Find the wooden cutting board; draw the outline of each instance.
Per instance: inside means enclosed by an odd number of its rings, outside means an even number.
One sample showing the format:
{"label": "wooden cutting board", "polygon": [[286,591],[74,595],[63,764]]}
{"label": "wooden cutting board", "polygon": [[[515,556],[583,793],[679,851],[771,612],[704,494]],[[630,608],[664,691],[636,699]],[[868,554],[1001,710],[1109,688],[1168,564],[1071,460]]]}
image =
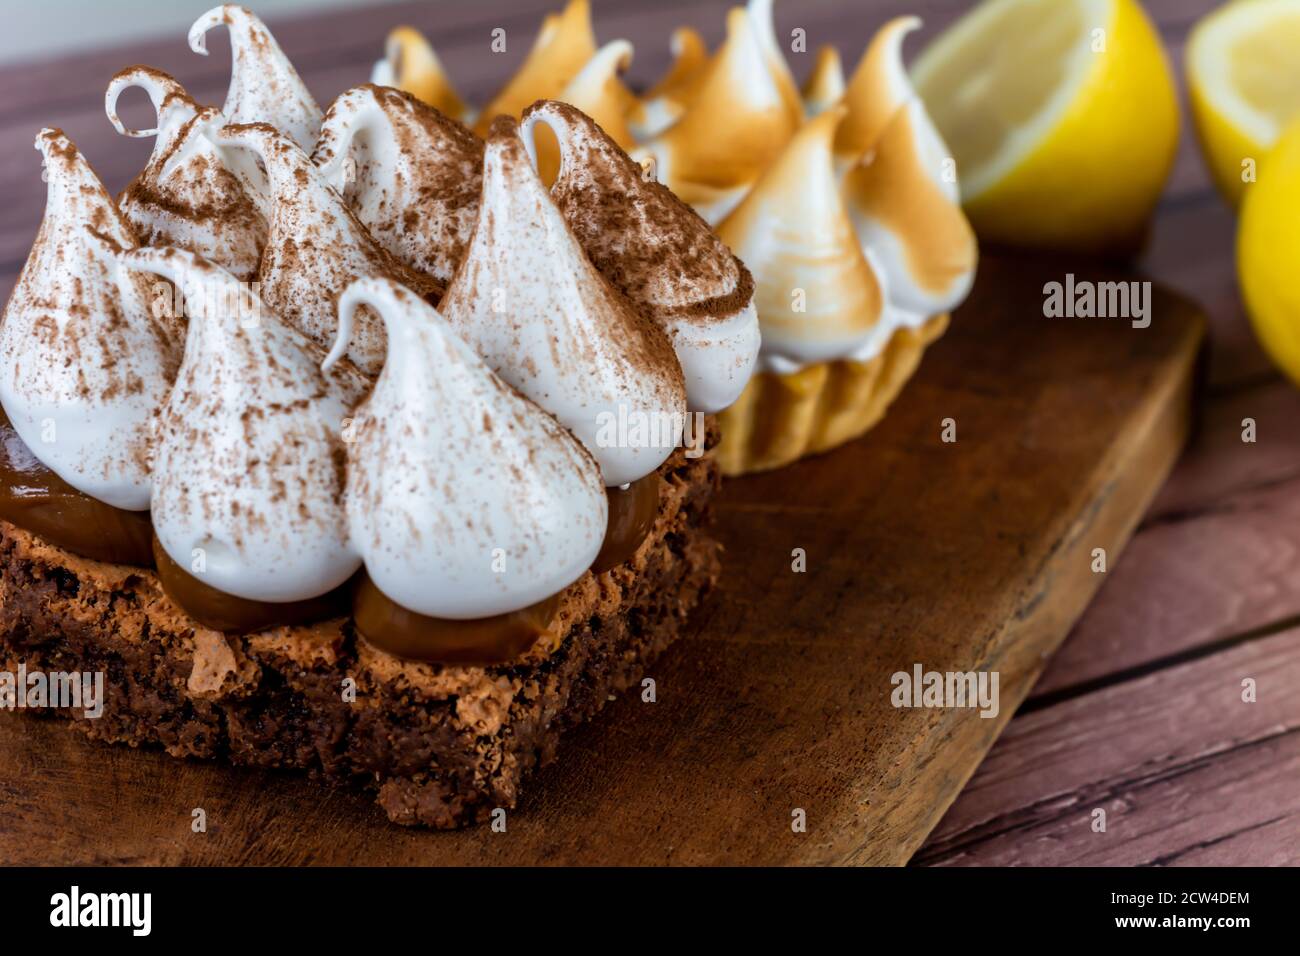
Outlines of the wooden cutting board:
{"label": "wooden cutting board", "polygon": [[[1134,329],[1126,319],[1044,318],[1044,282],[1112,278],[1082,264],[987,257],[974,293],[881,426],[851,446],[778,472],[727,482],[718,506],[727,550],[723,586],[695,618],[692,632],[653,667],[657,701],[626,694],[562,744],[560,760],[530,781],[503,834],[483,827],[452,834],[392,828],[367,796],[325,789],[299,775],[245,771],[93,743],[56,721],[0,713],[0,861],[11,863],[434,864],[905,863],[964,785],[1104,577],[1172,464],[1188,433],[1203,318],[1183,300],[1156,289],[1150,328]],[[927,671],[991,670],[999,674],[1000,710],[988,720],[972,709],[899,709],[891,705],[891,675],[919,664]],[[191,812],[201,806],[207,813],[208,833],[191,833]],[[1093,571],[1097,548],[1106,550],[1106,573]],[[952,420],[957,441],[942,441],[946,418]],[[806,555],[806,571],[793,571],[796,548]],[[807,824],[803,833],[791,826],[800,810]]]}

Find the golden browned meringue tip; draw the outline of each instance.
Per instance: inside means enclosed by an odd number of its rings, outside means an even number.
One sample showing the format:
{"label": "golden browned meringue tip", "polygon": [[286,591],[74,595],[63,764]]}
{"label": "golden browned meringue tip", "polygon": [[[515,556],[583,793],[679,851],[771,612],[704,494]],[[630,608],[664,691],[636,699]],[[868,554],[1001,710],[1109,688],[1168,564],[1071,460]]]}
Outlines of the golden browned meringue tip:
{"label": "golden browned meringue tip", "polygon": [[970,288],[979,253],[975,235],[960,206],[955,176],[945,181],[946,150],[930,126],[919,99],[913,98],[886,126],[871,153],[847,170],[843,184],[845,199],[863,240],[880,253],[891,278],[890,296],[905,308],[931,314],[955,306]]}
{"label": "golden browned meringue tip", "polygon": [[672,34],[670,46],[674,59],[669,71],[640,98],[634,102],[628,116],[628,121],[634,133],[641,139],[651,138],[664,130],[679,118],[686,107],[693,99],[700,83],[707,70],[709,58],[707,46],[698,31],[690,27],[678,27]]}
{"label": "golden browned meringue tip", "polygon": [[841,197],[832,150],[833,139],[848,110],[836,105],[805,124],[733,213],[717,227],[718,236],[753,270],[756,286],[755,298],[765,346],[803,361],[820,361],[840,356],[864,339],[881,316],[884,301],[880,284],[866,257]]}
{"label": "golden browned meringue tip", "polygon": [[765,61],[782,100],[796,125],[802,123],[805,117],[804,108],[799,89],[776,36],[773,10],[774,0],[749,0],[746,10],[764,52]]}
{"label": "golden browned meringue tip", "polygon": [[400,26],[390,32],[385,43],[385,60],[380,63],[387,68],[387,73],[377,72],[376,81],[384,85],[390,85],[409,93],[448,116],[465,122],[469,117],[469,109],[452,84],[438,55],[424,35],[411,26]]}
{"label": "golden browned meringue tip", "polygon": [[536,100],[557,98],[595,54],[597,48],[591,17],[589,0],[570,0],[563,11],[546,17],[532,48],[518,71],[492,99],[480,114],[473,130],[481,136],[485,136],[494,117],[505,114],[519,119],[524,108]]}
{"label": "golden browned meringue tip", "polygon": [[846,86],[839,52],[835,46],[827,44],[819,48],[813,69],[801,91],[805,109],[810,117],[818,115],[843,98]]}
{"label": "golden browned meringue tip", "polygon": [[798,126],[769,68],[767,50],[746,9],[737,7],[728,12],[726,41],[710,61],[693,100],[679,121],[643,150],[658,164],[657,176],[682,199],[694,207],[713,224],[733,208],[741,195],[777,157]]}
{"label": "golden browned meringue tip", "polygon": [[849,110],[848,116],[840,128],[835,144],[836,153],[855,160],[873,147],[886,126],[912,94],[911,85],[903,66],[902,45],[906,35],[921,27],[922,21],[917,16],[902,16],[889,21],[874,36],[849,79],[844,98]]}

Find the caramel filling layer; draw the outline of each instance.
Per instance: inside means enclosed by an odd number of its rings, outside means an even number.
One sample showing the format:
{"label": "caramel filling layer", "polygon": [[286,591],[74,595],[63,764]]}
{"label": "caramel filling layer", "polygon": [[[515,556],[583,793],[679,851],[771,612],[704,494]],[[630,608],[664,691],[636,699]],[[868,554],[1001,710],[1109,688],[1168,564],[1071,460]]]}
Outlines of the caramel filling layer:
{"label": "caramel filling layer", "polygon": [[599,573],[609,570],[621,564],[633,555],[651,530],[658,512],[660,477],[656,471],[624,488],[606,488],[609,507],[609,515],[604,542],[592,566],[592,572]]}
{"label": "caramel filling layer", "polygon": [[[0,516],[58,546],[94,560],[156,568],[164,592],[200,625],[218,631],[242,633],[345,616],[350,597],[357,630],[375,646],[401,657],[432,662],[483,665],[508,663],[527,651],[550,627],[560,604],[558,594],[518,611],[474,620],[450,620],[421,615],[393,603],[360,571],[352,583],[315,598],[291,602],[260,602],[219,591],[184,569],[167,554],[153,533],[148,513],[116,509],[74,489],[36,459],[0,410]],[[596,574],[618,566],[633,555],[652,528],[658,511],[660,476],[654,472],[624,488],[608,488],[609,516],[605,538],[592,569]]]}
{"label": "caramel filling layer", "polygon": [[289,602],[264,602],[246,599],[221,591],[205,583],[185,570],[168,555],[154,535],[151,542],[160,582],[165,593],[188,614],[204,627],[220,631],[242,633],[345,616],[348,608],[348,588],[346,584],[315,598]]}
{"label": "caramel filling layer", "polygon": [[153,565],[150,541],[152,529],[148,512],[117,509],[77,490],[40,462],[22,440],[4,413],[0,409],[0,517],[56,545],[81,556],[105,562],[148,567]]}
{"label": "caramel filling layer", "polygon": [[374,645],[399,657],[440,663],[487,665],[508,663],[527,651],[550,628],[561,601],[558,594],[525,608],[505,614],[470,620],[450,620],[422,615],[397,605],[377,588],[368,576],[363,573],[358,576],[353,592],[353,614],[358,632]]}

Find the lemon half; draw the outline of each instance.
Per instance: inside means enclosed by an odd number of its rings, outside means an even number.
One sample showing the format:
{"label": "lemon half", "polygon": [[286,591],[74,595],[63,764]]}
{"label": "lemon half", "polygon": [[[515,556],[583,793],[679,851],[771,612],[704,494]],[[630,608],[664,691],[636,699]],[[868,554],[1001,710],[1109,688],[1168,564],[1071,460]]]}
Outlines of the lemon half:
{"label": "lemon half", "polygon": [[1220,192],[1233,205],[1239,204],[1246,183],[1258,177],[1258,165],[1290,119],[1300,113],[1300,0],[1238,0],[1219,9],[1198,22],[1188,39],[1186,69],[1193,118],[1206,160]]}
{"label": "lemon half", "polygon": [[1179,116],[1173,75],[1156,32],[1135,0],[985,0],[935,40],[912,69],[915,85],[957,161],[964,206],[980,237],[988,241],[1098,253],[1131,253],[1143,239],[1147,223],[1172,166],[1178,138]]}
{"label": "lemon half", "polygon": [[1248,314],[1262,345],[1282,370],[1300,386],[1300,285],[1296,278],[1300,273],[1300,116],[1286,130],[1268,154],[1267,164],[1261,170],[1257,181],[1244,192],[1237,242],[1237,262],[1239,282]]}

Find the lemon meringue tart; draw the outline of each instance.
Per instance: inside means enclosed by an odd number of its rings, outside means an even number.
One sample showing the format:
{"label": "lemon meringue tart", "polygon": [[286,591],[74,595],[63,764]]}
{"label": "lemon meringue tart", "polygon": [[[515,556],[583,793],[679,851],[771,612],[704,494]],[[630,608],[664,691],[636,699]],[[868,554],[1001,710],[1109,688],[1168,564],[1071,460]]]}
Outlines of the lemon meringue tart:
{"label": "lemon meringue tart", "polygon": [[[627,169],[602,161],[567,169],[563,155],[608,155],[611,143],[689,205],[746,266],[762,338],[754,372],[743,368],[744,390],[730,394],[725,369],[693,367],[683,344],[693,335],[730,339],[737,348],[745,323],[673,324],[667,299],[719,295],[739,287],[737,277],[709,276],[702,294],[698,276],[636,277],[637,268],[589,242],[587,252],[620,288],[666,322],[700,406],[719,411],[723,438],[719,453],[725,474],[777,468],[859,437],[879,421],[972,286],[978,258],[975,236],[960,208],[956,166],[904,70],[901,45],[921,20],[902,16],[883,25],[847,78],[835,47],[823,46],[802,89],[797,85],[773,28],[773,0],[755,0],[727,12],[725,39],[711,54],[695,30],[682,27],[671,36],[672,67],[641,97],[630,92],[620,77],[634,53],[625,39],[597,45],[587,0],[571,0],[563,12],[547,19],[524,65],[479,117],[480,128],[498,111],[521,117],[536,164],[580,238],[587,222],[602,222],[600,186],[577,180],[599,166],[613,170],[620,192],[637,197],[634,209],[650,208],[654,195]],[[450,84],[428,41],[408,27],[393,33],[374,75],[435,102],[448,99]],[[596,120],[599,139],[555,106],[524,108],[531,99],[559,101]]]}
{"label": "lemon meringue tart", "polygon": [[[544,30],[522,82],[504,87],[480,136],[464,125],[465,105],[434,84],[447,115],[402,91],[366,83],[344,92],[322,112],[267,28],[247,9],[226,5],[201,16],[189,34],[195,52],[218,24],[231,30],[234,65],[224,105],[201,105],[170,75],[138,65],[111,78],[104,110],[119,134],[156,138],[148,164],[116,200],[69,138],[51,128],[36,137],[48,188],[45,215],[0,326],[0,652],[17,667],[106,672],[104,713],[76,723],[91,736],[246,764],[307,769],[328,780],[369,786],[394,822],[451,828],[514,805],[524,776],[553,757],[561,735],[639,679],[718,578],[720,549],[706,528],[720,474],[716,413],[744,394],[760,355],[754,279],[703,220],[627,155],[628,128],[549,99],[533,103],[519,122],[509,114],[544,76],[556,92],[620,105],[626,47],[587,44],[585,2]],[[148,95],[157,118],[152,129],[128,129],[117,112],[129,90]],[[890,227],[893,208],[864,204],[861,215]],[[431,50],[396,65],[438,67]]]}

